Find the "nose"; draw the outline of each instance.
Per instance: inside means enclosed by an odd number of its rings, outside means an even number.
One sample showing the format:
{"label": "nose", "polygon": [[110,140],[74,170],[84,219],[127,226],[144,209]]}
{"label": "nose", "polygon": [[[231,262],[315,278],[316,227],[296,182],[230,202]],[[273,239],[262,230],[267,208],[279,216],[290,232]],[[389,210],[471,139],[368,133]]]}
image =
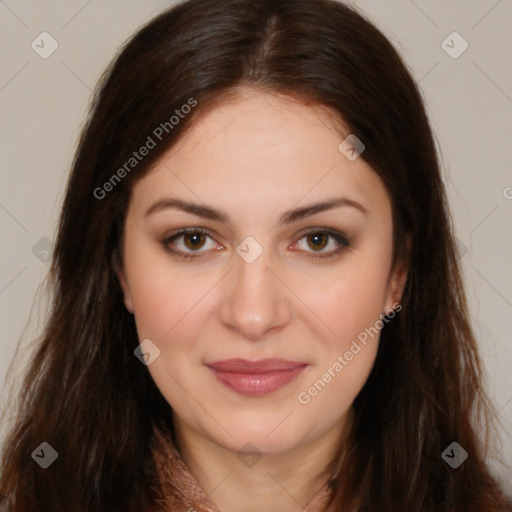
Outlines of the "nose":
{"label": "nose", "polygon": [[228,329],[236,331],[240,337],[253,341],[259,341],[265,339],[271,331],[273,335],[284,328],[290,321],[293,315],[290,300],[290,294],[283,282],[274,274],[278,273],[269,267],[269,260],[264,250],[261,255],[253,262],[249,263],[235,254],[235,267],[228,277],[224,290],[224,295],[220,310],[220,317],[222,322]]}

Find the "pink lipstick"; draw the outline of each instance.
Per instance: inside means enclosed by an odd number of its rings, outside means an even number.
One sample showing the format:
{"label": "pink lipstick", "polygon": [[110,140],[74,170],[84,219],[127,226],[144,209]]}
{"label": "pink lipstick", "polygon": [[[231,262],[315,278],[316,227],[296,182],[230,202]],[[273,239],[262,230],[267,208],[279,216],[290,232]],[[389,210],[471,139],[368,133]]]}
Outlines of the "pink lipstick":
{"label": "pink lipstick", "polygon": [[241,395],[255,396],[269,394],[281,388],[293,380],[308,366],[307,363],[300,363],[278,359],[264,359],[256,361],[250,361],[242,359],[230,359],[205,364],[220,382]]}

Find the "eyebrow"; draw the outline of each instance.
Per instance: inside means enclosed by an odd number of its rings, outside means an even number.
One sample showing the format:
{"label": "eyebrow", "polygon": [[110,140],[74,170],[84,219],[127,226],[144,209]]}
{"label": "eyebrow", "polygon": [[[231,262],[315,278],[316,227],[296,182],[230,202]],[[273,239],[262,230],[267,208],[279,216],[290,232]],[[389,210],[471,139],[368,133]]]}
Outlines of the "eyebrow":
{"label": "eyebrow", "polygon": [[[144,216],[146,217],[163,210],[171,208],[179,209],[186,212],[200,217],[225,223],[229,223],[230,219],[229,215],[211,206],[204,204],[195,203],[175,198],[164,198],[157,201],[145,212]],[[367,217],[369,213],[367,208],[360,203],[352,199],[344,197],[330,199],[287,211],[282,214],[278,222],[280,224],[289,224],[320,212],[336,208],[345,207],[351,207],[359,211]]]}

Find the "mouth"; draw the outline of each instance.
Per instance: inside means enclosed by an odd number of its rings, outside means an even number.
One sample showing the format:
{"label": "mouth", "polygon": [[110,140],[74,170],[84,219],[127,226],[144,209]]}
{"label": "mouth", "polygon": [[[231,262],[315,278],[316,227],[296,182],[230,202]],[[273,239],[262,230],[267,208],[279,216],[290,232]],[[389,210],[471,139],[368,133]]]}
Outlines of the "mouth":
{"label": "mouth", "polygon": [[206,365],[220,382],[227,387],[239,394],[249,396],[265,395],[273,392],[283,387],[295,379],[309,364],[290,361],[279,359],[264,359],[256,361],[250,361],[242,359],[228,359],[230,360],[217,361],[210,363],[206,363]]}

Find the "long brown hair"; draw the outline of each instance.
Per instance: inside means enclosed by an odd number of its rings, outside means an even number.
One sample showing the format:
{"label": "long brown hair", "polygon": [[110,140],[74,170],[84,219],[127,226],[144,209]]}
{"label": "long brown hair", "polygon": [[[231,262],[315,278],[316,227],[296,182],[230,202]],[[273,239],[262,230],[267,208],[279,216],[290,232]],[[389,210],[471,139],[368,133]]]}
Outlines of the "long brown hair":
{"label": "long brown hair", "polygon": [[[190,128],[201,113],[242,85],[284,94],[336,109],[345,126],[367,146],[362,156],[380,176],[392,197],[395,264],[408,256],[410,265],[400,315],[384,326],[375,366],[354,404],[356,419],[345,453],[334,454],[329,468],[335,473],[333,503],[338,511],[360,502],[359,511],[506,511],[512,505],[500,490],[487,465],[494,420],[494,408],[484,392],[482,368],[467,309],[451,221],[432,134],[420,93],[408,70],[386,37],[353,8],[332,0],[190,0],[167,10],[144,26],[124,45],[98,85],[74,160],[63,205],[49,278],[52,286],[51,311],[16,400],[16,409],[8,412],[15,420],[2,449],[0,490],[13,512],[149,510],[154,502],[155,465],[150,452],[155,429],[172,432],[171,409],[133,352],[139,343],[132,314],[127,313],[114,269],[120,260],[119,249],[132,186],[170,146]],[[32,451],[46,441],[58,452],[58,460],[44,471],[30,459]],[[443,451],[455,440],[470,456],[455,470],[442,457]],[[126,164],[153,133],[155,148],[128,168]],[[196,104],[177,124],[169,121],[172,115],[192,99]],[[406,252],[405,235],[412,235],[412,251]],[[156,141],[155,128],[165,125]]]}

